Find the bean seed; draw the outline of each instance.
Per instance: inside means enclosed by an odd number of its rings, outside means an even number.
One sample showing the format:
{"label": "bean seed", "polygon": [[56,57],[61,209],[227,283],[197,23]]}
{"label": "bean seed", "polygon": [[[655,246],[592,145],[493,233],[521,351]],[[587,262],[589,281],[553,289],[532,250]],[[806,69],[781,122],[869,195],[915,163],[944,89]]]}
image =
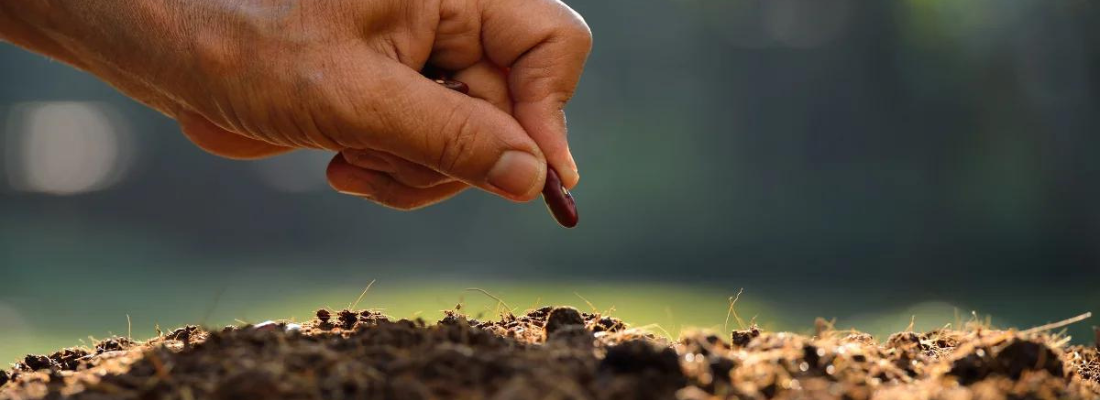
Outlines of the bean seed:
{"label": "bean seed", "polygon": [[[563,186],[558,173],[550,166],[547,170],[546,179],[542,194],[549,211],[560,225],[566,228],[573,228],[578,224],[579,217],[575,201],[571,193]],[[437,83],[445,87],[465,94],[469,94],[469,87],[463,82],[442,77],[432,79]]]}
{"label": "bean seed", "polygon": [[436,79],[435,82],[449,89],[457,91],[464,94],[469,94],[469,89],[468,85],[460,81],[445,79]]}
{"label": "bean seed", "polygon": [[545,185],[542,191],[543,197],[549,211],[559,224],[567,228],[572,228],[576,226],[579,220],[578,212],[576,207],[575,200],[571,194],[562,184],[557,172],[551,167],[547,169],[547,173]]}

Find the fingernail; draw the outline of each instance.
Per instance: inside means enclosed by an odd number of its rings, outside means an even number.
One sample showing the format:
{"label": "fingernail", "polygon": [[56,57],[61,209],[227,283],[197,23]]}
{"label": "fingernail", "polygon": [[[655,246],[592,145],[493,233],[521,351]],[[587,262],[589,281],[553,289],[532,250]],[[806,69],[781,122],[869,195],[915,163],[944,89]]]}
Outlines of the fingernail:
{"label": "fingernail", "polygon": [[558,168],[556,170],[567,188],[571,189],[576,186],[580,178],[577,165],[571,153],[572,152],[567,152],[568,158],[568,168]]}
{"label": "fingernail", "polygon": [[540,176],[541,162],[534,156],[525,152],[512,150],[504,153],[490,171],[487,178],[488,183],[510,194],[517,196],[525,196],[534,192]]}

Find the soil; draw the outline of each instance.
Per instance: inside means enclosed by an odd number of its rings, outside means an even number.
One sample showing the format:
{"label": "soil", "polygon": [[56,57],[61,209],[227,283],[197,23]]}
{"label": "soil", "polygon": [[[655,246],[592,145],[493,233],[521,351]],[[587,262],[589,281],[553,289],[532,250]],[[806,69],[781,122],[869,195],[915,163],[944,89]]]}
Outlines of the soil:
{"label": "soil", "polygon": [[725,333],[694,332],[672,341],[629,326],[617,318],[561,307],[543,307],[518,316],[507,313],[492,321],[478,321],[448,310],[436,324],[418,320],[396,320],[372,310],[319,310],[316,319],[305,323],[273,322],[213,330],[188,325],[143,342],[117,337],[101,341],[92,348],[70,348],[46,355],[29,355],[11,369],[0,373],[0,399],[271,399],[747,399],[1100,399],[1100,353],[1095,346],[1067,346],[1067,338],[1042,331],[995,330],[973,322],[958,330],[945,329],[928,332],[899,332],[881,341],[861,332],[833,330],[830,323],[819,319],[813,336],[763,331],[754,326]]}

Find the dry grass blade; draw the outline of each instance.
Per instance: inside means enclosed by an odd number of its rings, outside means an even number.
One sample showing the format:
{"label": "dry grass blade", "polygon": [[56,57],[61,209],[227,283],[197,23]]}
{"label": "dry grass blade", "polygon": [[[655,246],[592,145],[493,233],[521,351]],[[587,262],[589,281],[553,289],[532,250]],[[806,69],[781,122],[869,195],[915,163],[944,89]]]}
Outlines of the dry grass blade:
{"label": "dry grass blade", "polygon": [[210,305],[204,313],[199,323],[200,326],[205,326],[209,320],[209,319],[219,303],[222,296],[226,289],[223,285],[216,293]]}
{"label": "dry grass blade", "polygon": [[465,291],[476,291],[481,293],[497,301],[498,306],[503,305],[507,309],[511,310],[513,308],[510,306],[500,298],[494,295],[483,289],[479,288],[466,288]]}
{"label": "dry grass blade", "polygon": [[659,324],[655,323],[651,323],[646,325],[632,328],[626,330],[625,333],[636,332],[647,332],[651,329],[656,329],[665,335],[665,339],[674,340],[675,338],[670,332],[665,329]]}
{"label": "dry grass blade", "polygon": [[573,292],[573,294],[579,298],[587,304],[592,311],[593,314],[599,314],[598,308],[592,303],[587,299],[581,295],[577,292]]}
{"label": "dry grass blade", "polygon": [[742,287],[737,294],[733,297],[729,297],[729,305],[726,318],[723,327],[723,332],[728,332],[728,324],[730,316],[733,315],[738,323],[740,329],[744,329],[744,323],[742,319],[738,316],[735,310],[735,305],[743,291]]}
{"label": "dry grass blade", "polygon": [[349,304],[348,310],[354,310],[364,297],[376,281],[376,278],[367,285],[363,291],[359,296],[354,303]]}
{"label": "dry grass blade", "polygon": [[1092,312],[1087,312],[1068,319],[1031,328],[1020,332],[1021,335],[1027,335],[1059,328],[1079,322],[1089,318],[1092,316]]}

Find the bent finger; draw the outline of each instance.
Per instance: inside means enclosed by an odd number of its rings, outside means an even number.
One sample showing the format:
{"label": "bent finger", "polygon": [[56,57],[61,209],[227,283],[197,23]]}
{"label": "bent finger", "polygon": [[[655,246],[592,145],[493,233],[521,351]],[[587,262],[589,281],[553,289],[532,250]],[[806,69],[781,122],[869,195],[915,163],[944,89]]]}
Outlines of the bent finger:
{"label": "bent finger", "polygon": [[431,169],[381,151],[364,149],[346,149],[340,152],[349,164],[363,168],[387,173],[397,181],[408,186],[416,188],[427,188],[454,181],[456,180]]}
{"label": "bent finger", "polygon": [[451,182],[428,188],[414,188],[403,184],[395,180],[386,173],[360,168],[348,163],[341,154],[337,154],[329,164],[326,173],[330,185],[338,192],[365,198],[381,205],[404,211],[419,209],[441,202],[454,196],[470,186],[460,182]]}
{"label": "bent finger", "polygon": [[194,112],[182,112],[176,117],[184,135],[198,147],[212,154],[226,158],[243,160],[258,159],[286,153],[291,151],[295,148],[276,145],[253,139],[222,129],[204,117]]}
{"label": "bent finger", "polygon": [[341,92],[357,97],[343,102],[350,105],[328,113],[337,119],[333,122],[345,147],[377,149],[424,166],[495,194],[516,201],[530,201],[540,193],[545,176],[546,164],[539,147],[515,119],[484,100],[476,99],[445,88],[400,63],[378,63],[364,70],[363,74],[373,73],[386,78],[361,87],[346,88]]}

